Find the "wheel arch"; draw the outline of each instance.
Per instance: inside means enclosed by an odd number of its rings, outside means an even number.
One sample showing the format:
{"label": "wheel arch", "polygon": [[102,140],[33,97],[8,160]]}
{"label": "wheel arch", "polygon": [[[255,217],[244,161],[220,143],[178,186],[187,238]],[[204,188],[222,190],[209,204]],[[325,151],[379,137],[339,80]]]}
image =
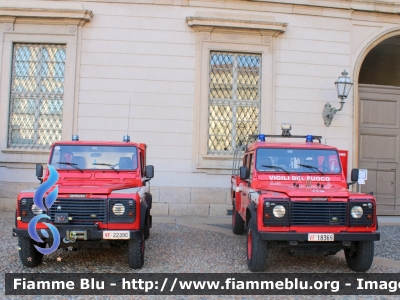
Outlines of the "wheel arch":
{"label": "wheel arch", "polygon": [[249,224],[250,220],[251,220],[254,226],[253,228],[257,228],[257,216],[255,204],[256,203],[252,202],[248,206],[246,210],[246,225],[249,226]]}

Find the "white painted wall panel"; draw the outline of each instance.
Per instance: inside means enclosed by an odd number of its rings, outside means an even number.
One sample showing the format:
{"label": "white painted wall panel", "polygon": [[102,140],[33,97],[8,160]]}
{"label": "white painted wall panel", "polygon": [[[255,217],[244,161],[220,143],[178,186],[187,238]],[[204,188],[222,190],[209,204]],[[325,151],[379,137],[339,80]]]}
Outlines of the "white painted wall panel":
{"label": "white painted wall panel", "polygon": [[122,53],[146,55],[155,55],[178,56],[187,56],[189,57],[194,56],[194,45],[186,44],[158,43],[153,43],[118,41],[92,40],[82,40],[82,52],[99,53]]}
{"label": "white painted wall panel", "polygon": [[350,56],[346,55],[326,53],[321,53],[305,52],[284,50],[276,51],[276,62],[294,63],[298,63],[319,65],[340,66],[350,66]]}
{"label": "white painted wall panel", "polygon": [[133,93],[140,92],[150,93],[153,92],[157,93],[178,94],[194,94],[194,82],[184,82],[162,81],[133,80],[117,79],[103,79],[85,78],[81,78],[80,84],[81,90],[92,91],[101,91],[120,92],[120,91]]}
{"label": "white painted wall panel", "polygon": [[148,153],[148,159],[152,159],[151,160],[160,158],[167,159],[175,159],[174,161],[176,164],[176,160],[180,160],[182,159],[187,160],[191,160],[191,147],[178,146],[170,145],[171,146],[160,145],[146,144],[148,145],[148,149],[147,155]]}
{"label": "white painted wall panel", "polygon": [[[330,88],[335,89],[334,81],[338,78],[328,78],[312,76],[303,76],[281,75],[276,75],[276,86],[287,87],[303,88],[308,89],[314,89],[321,90],[321,88],[326,89]],[[337,76],[339,76],[340,74],[339,70]]]}
{"label": "white painted wall panel", "polygon": [[145,29],[149,30],[162,31],[187,32],[187,26],[186,22],[182,22],[182,18],[168,18],[168,16],[160,17],[151,16],[147,17],[141,16],[120,16],[102,14],[96,13],[96,17],[92,21],[90,24],[90,27],[97,28],[105,28],[128,29]]}
{"label": "white painted wall panel", "polygon": [[145,53],[141,55],[138,55],[134,53],[87,53],[83,52],[82,55],[82,65],[90,65],[115,66],[128,67],[128,66],[137,67],[170,68],[189,69],[194,70],[194,56],[173,56],[164,54],[158,55],[149,55]]}
{"label": "white painted wall panel", "polygon": [[350,54],[350,44],[342,42],[335,42],[333,47],[332,42],[328,41],[322,41],[310,40],[305,37],[299,36],[295,39],[281,36],[283,38],[277,39],[276,48],[278,50],[284,50],[297,51],[319,53],[342,54],[346,55]]}
{"label": "white painted wall panel", "polygon": [[349,30],[344,31],[342,30],[336,30],[335,26],[332,26],[328,29],[314,28],[304,27],[305,25],[302,25],[303,27],[297,26],[292,21],[284,34],[284,39],[299,39],[299,38],[303,39],[307,42],[308,41],[325,41],[337,43],[345,43],[349,44],[351,39],[350,32]]}
{"label": "white painted wall panel", "polygon": [[103,104],[122,104],[127,105],[131,102],[131,105],[154,106],[161,106],[168,107],[166,106],[179,107],[193,107],[193,95],[170,94],[160,93],[139,93],[137,92],[133,94],[129,92],[125,92],[87,91],[80,91],[80,103]]}
{"label": "white painted wall panel", "polygon": [[128,79],[164,81],[176,81],[189,82],[193,83],[194,79],[194,74],[193,70],[186,69],[172,68],[161,68],[139,67],[131,67],[127,66],[125,67],[94,65],[84,65],[81,69],[81,78],[91,78],[124,79]]}
{"label": "white painted wall panel", "polygon": [[79,104],[79,111],[78,115],[82,117],[102,117],[117,116],[121,118],[127,118],[130,110],[130,116],[133,119],[165,120],[185,120],[189,121],[193,120],[192,112],[192,108],[173,107],[169,107],[157,106],[159,107],[145,106],[131,105],[129,110],[129,105],[118,105],[90,104]]}
{"label": "white painted wall panel", "polygon": [[158,31],[150,30],[143,28],[141,30],[137,29],[128,29],[102,28],[88,28],[84,31],[82,36],[83,40],[119,41],[138,42],[144,43],[148,42],[153,43],[184,44],[195,44],[195,37],[189,31],[183,32],[177,32],[172,30],[168,31],[163,31],[161,36]]}
{"label": "white painted wall panel", "polygon": [[310,64],[298,63],[292,63],[280,62],[276,64],[276,75],[294,75],[306,77],[310,76],[315,77],[323,78],[327,78],[331,79],[340,76],[340,72],[348,66],[334,65],[329,66],[321,65]]}

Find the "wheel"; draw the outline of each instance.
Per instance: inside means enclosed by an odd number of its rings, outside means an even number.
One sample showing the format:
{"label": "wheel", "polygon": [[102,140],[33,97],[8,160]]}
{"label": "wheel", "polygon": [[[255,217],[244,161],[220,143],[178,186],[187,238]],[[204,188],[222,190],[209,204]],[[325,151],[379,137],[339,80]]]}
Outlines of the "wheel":
{"label": "wheel", "polygon": [[133,269],[141,269],[144,263],[144,255],[145,245],[144,232],[142,232],[141,235],[140,239],[130,239],[128,243],[128,260],[129,266]]}
{"label": "wheel", "polygon": [[23,237],[19,236],[18,239],[18,244],[20,248],[19,253],[20,259],[23,265],[27,267],[35,267],[41,264],[43,256],[43,254],[37,251],[34,245],[38,245],[44,248],[43,244],[36,243],[29,237]]}
{"label": "wheel", "polygon": [[265,268],[267,257],[267,242],[260,239],[256,232],[252,219],[249,220],[247,235],[247,261],[248,267],[252,272],[256,272],[263,271]]}
{"label": "wheel", "polygon": [[357,272],[365,272],[370,269],[373,261],[374,253],[374,241],[360,241],[358,242],[352,242],[350,248],[344,250],[347,264],[350,269]]}
{"label": "wheel", "polygon": [[236,208],[236,204],[234,201],[233,205],[232,216],[232,230],[234,234],[243,234],[244,230],[244,221],[239,213],[237,212]]}

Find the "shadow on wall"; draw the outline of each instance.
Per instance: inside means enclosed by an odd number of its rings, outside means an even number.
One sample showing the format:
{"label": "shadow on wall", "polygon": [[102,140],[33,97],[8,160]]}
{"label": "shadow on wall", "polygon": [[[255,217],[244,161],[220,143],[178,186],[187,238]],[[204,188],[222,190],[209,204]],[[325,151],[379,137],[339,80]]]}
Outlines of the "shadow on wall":
{"label": "shadow on wall", "polygon": [[359,83],[364,84],[368,84],[392,86],[400,86],[400,36],[395,36],[384,41],[379,44],[368,53],[362,65],[359,78]]}

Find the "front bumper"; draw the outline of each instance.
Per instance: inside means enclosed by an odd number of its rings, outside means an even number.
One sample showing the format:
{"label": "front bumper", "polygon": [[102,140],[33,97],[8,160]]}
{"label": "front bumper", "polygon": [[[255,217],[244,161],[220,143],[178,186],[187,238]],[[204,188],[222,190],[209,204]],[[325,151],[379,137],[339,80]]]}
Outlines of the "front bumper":
{"label": "front bumper", "polygon": [[[61,239],[62,240],[69,236],[66,232],[77,231],[85,231],[86,233],[87,240],[103,240],[103,231],[111,231],[109,230],[98,229],[98,225],[58,225],[54,227],[58,229]],[[30,237],[27,229],[23,229],[13,228],[13,237],[19,236],[26,237]],[[141,239],[141,230],[129,230],[130,234],[130,239]],[[39,229],[37,232],[39,236],[43,239],[45,238]],[[49,236],[51,236],[50,230],[43,229],[46,230]]]}
{"label": "front bumper", "polygon": [[[258,232],[260,239],[270,241],[308,241],[308,233],[283,232]],[[371,232],[369,233],[334,233],[334,241],[380,241],[380,232]]]}

